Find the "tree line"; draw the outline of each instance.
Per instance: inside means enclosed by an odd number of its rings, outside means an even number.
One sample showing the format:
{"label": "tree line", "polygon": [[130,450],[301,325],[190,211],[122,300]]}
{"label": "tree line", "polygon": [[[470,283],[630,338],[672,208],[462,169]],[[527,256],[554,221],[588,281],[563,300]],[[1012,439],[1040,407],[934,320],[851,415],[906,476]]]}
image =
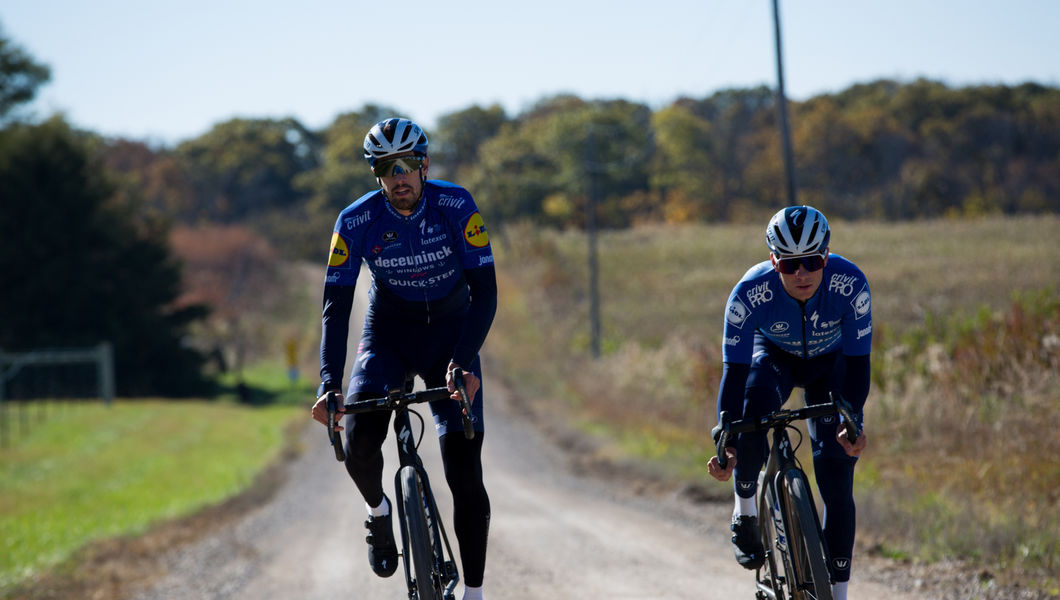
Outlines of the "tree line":
{"label": "tree line", "polygon": [[[620,228],[646,222],[729,222],[759,219],[787,201],[775,92],[760,88],[723,90],[701,99],[681,98],[658,110],[625,100],[585,100],[568,94],[545,98],[519,115],[508,115],[500,106],[475,106],[443,116],[429,134],[432,146],[432,176],[452,180],[470,189],[496,228],[520,219],[560,227],[583,225],[590,197],[604,226]],[[986,214],[1060,212],[1060,90],[1036,84],[954,87],[924,79],[904,83],[884,79],[790,104],[798,201],[815,205],[831,216],[853,219],[901,220]],[[105,161],[157,211],[179,221],[248,222],[298,256],[319,258],[321,239],[339,210],[376,185],[361,157],[361,140],[371,125],[385,117],[404,114],[394,107],[370,105],[341,115],[322,130],[313,131],[294,119],[230,119],[201,136],[164,149],[129,140],[104,140]]]}
{"label": "tree line", "polygon": [[[254,232],[283,258],[322,261],[337,212],[376,185],[360,153],[363,136],[373,124],[402,110],[373,103],[340,115],[317,131],[292,118],[229,119],[201,136],[166,147],[139,140],[106,138],[74,127],[58,115],[37,123],[18,114],[51,73],[0,33],[0,267],[10,285],[0,297],[0,348],[10,350],[113,339],[121,380],[119,393],[195,389],[205,354],[185,342],[209,307],[181,293],[181,265],[168,238],[174,228],[236,227]],[[788,202],[775,93],[764,87],[722,90],[702,98],[681,98],[659,109],[621,99],[587,100],[571,95],[547,96],[520,114],[510,115],[499,106],[473,106],[444,115],[431,130],[432,176],[457,182],[472,191],[495,232],[518,220],[559,227],[584,227],[588,205],[596,206],[598,224],[616,229],[643,223],[758,222]],[[923,79],[909,82],[879,80],[789,105],[799,201],[817,206],[832,218],[899,220],[965,215],[1060,212],[1060,89],[1036,84],[955,87]],[[205,248],[201,241],[184,237],[183,248]],[[210,243],[220,244],[216,229],[207,230]]]}

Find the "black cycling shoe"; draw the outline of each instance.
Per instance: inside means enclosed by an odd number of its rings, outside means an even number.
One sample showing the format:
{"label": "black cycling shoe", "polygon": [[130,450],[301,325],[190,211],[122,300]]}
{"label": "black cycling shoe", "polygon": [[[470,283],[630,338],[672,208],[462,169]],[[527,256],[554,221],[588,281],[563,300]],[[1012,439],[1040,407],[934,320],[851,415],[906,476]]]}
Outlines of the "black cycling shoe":
{"label": "black cycling shoe", "polygon": [[372,570],[380,577],[389,577],[395,573],[398,563],[398,553],[393,535],[391,513],[384,516],[376,517],[370,516],[364,526],[370,531],[366,539],[369,546],[369,559]]}
{"label": "black cycling shoe", "polygon": [[731,539],[735,555],[739,564],[745,568],[751,570],[760,568],[764,563],[765,554],[757,522],[757,517],[742,515],[734,518],[731,527],[733,534]]}

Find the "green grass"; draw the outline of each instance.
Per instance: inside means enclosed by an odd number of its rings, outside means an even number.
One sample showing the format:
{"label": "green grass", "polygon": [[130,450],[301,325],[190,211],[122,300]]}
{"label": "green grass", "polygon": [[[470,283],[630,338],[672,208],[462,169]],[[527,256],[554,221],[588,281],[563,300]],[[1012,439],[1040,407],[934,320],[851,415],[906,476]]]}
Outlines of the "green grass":
{"label": "green grass", "polygon": [[61,414],[50,408],[47,418],[0,450],[0,593],[26,577],[59,564],[91,540],[140,533],[157,521],[186,515],[244,490],[264,467],[276,458],[284,444],[285,429],[291,421],[305,416],[291,407],[248,408],[227,403],[156,401],[119,401],[108,407],[100,403],[60,404]]}
{"label": "green grass", "polygon": [[241,380],[247,385],[248,403],[257,405],[264,404],[277,404],[291,406],[310,406],[315,396],[316,381],[311,382],[299,372],[298,377],[292,382],[285,366],[281,361],[272,361],[266,360],[244,369],[242,375],[232,372],[221,375],[218,379],[224,391],[218,396],[218,400],[231,401],[240,401],[237,386]]}

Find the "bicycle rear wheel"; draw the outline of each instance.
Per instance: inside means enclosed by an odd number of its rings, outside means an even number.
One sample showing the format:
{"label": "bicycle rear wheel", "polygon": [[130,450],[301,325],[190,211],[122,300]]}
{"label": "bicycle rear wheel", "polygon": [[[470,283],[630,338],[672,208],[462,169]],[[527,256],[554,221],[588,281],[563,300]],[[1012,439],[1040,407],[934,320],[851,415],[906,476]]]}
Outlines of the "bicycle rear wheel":
{"label": "bicycle rear wheel", "polygon": [[789,508],[789,551],[792,562],[797,561],[797,578],[788,582],[792,598],[810,600],[832,600],[830,576],[827,564],[827,557],[821,537],[818,519],[806,479],[801,474],[787,478]]}
{"label": "bicycle rear wheel", "polygon": [[441,600],[443,596],[435,572],[430,532],[426,515],[426,500],[421,480],[415,468],[411,466],[406,466],[401,469],[400,476],[408,544],[408,551],[411,556],[407,556],[405,560],[412,560],[412,571],[415,577],[414,586],[418,600]]}

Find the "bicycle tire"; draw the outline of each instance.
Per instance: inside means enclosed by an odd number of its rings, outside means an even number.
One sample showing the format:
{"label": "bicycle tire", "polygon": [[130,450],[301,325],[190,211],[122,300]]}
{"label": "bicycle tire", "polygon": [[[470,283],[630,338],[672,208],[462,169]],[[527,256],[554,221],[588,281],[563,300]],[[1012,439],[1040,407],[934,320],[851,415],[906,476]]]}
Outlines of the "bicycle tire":
{"label": "bicycle tire", "polygon": [[759,526],[761,539],[766,556],[763,566],[764,576],[760,573],[755,575],[759,586],[766,585],[774,598],[783,598],[783,575],[778,569],[776,534],[774,519],[776,515],[771,500],[772,482],[766,483],[763,471],[759,477],[758,486],[758,504]]}
{"label": "bicycle tire", "polygon": [[830,574],[827,563],[827,557],[821,537],[818,521],[807,480],[800,474],[787,477],[789,508],[789,554],[792,560],[799,560],[798,572],[800,576],[797,581],[789,579],[789,590],[794,600],[832,600]]}
{"label": "bicycle tire", "polygon": [[414,585],[418,600],[442,600],[442,594],[436,582],[431,539],[425,509],[425,496],[419,475],[413,466],[406,466],[401,469],[400,476],[404,506],[405,526],[407,534],[409,556],[405,558],[412,561],[412,571],[415,576]]}

